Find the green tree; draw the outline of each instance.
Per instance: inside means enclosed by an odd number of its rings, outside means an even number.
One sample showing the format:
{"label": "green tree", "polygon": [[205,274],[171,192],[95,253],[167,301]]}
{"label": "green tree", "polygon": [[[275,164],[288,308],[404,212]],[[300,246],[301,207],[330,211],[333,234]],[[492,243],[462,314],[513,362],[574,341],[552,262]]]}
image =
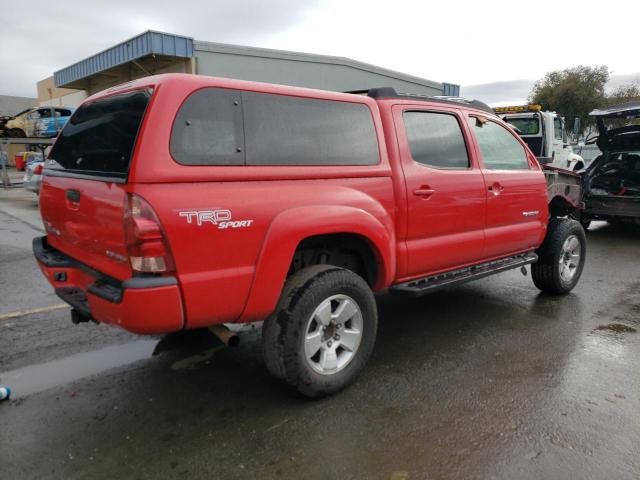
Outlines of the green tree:
{"label": "green tree", "polygon": [[621,85],[614,89],[608,97],[607,102],[609,105],[613,105],[630,101],[636,101],[640,100],[640,82],[635,81],[625,84]]}
{"label": "green tree", "polygon": [[570,126],[574,117],[580,117],[583,130],[594,122],[589,114],[595,107],[600,107],[606,103],[605,85],[609,79],[609,71],[607,66],[580,66],[547,73],[544,77],[536,82],[529,97],[530,103],[541,104],[545,110],[555,111],[566,117]]}

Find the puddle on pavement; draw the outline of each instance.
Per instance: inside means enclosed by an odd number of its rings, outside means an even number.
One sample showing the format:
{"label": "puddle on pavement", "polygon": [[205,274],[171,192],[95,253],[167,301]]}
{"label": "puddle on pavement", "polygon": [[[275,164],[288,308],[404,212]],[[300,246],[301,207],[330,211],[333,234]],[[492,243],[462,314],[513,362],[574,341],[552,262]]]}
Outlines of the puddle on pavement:
{"label": "puddle on pavement", "polygon": [[12,398],[18,398],[23,397],[104,372],[111,369],[127,365],[152,356],[157,340],[142,340],[126,344],[108,347],[98,350],[74,355],[45,363],[28,366],[20,369],[0,373],[0,382],[12,388]]}

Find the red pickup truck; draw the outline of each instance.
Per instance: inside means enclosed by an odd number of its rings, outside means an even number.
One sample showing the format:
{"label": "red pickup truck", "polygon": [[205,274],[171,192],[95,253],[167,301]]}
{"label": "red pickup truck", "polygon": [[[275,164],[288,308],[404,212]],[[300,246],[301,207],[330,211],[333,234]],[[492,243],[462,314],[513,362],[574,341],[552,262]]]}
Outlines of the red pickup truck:
{"label": "red pickup truck", "polygon": [[543,170],[522,140],[484,104],[456,99],[430,98],[399,94],[389,87],[354,93],[339,93],[200,76],[171,74],[148,77],[95,94],[77,109],[55,142],[46,166],[40,194],[41,211],[47,236],[33,240],[34,255],[58,295],[72,306],[72,319],[114,324],[136,333],[152,334],[264,320],[263,342],[266,365],[274,375],[310,397],[335,392],[355,379],[370,356],[376,339],[377,313],[374,292],[388,291],[403,295],[421,295],[447,286],[530,264],[535,286],[548,293],[563,294],[575,287],[584,265],[586,242],[581,224],[567,217],[579,206],[579,177],[556,170]]}

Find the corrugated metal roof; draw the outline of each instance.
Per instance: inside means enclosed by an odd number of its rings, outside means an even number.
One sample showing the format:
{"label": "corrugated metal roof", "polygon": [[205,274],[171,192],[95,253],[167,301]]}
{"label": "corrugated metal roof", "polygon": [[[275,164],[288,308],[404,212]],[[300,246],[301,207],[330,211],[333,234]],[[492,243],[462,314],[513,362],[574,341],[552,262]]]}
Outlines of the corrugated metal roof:
{"label": "corrugated metal roof", "polygon": [[185,58],[191,58],[193,54],[193,38],[153,31],[148,31],[130,39],[54,73],[54,83],[56,87],[64,87],[72,82],[95,74],[136,59],[153,54]]}

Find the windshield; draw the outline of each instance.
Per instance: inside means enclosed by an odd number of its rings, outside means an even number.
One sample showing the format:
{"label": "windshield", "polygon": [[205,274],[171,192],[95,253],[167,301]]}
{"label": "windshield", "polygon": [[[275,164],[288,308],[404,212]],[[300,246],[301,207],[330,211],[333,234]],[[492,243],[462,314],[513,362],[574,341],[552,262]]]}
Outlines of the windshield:
{"label": "windshield", "polygon": [[114,95],[81,105],[66,124],[53,147],[49,158],[53,163],[50,168],[59,171],[71,171],[78,174],[98,176],[102,175],[126,178],[130,160],[139,127],[151,94],[149,90]]}
{"label": "windshield", "polygon": [[539,119],[534,117],[505,117],[504,120],[513,126],[518,129],[521,135],[535,135],[539,134],[540,130]]}

